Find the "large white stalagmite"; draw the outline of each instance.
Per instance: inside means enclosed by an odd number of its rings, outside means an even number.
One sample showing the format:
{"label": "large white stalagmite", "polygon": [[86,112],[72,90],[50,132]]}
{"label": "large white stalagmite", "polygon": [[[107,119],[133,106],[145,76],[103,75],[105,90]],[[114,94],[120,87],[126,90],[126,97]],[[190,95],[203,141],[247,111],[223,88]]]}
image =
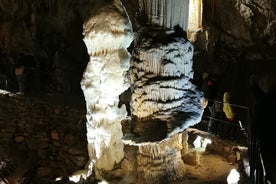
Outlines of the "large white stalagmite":
{"label": "large white stalagmite", "polygon": [[101,179],[101,171],[105,171],[112,170],[115,164],[120,162],[124,156],[122,137],[123,135],[121,126],[121,122],[127,115],[125,108],[118,109],[119,100],[118,96],[129,87],[129,81],[126,76],[129,66],[130,54],[126,51],[133,39],[132,25],[126,12],[120,1],[115,0],[114,2],[104,3],[98,8],[84,25],[84,41],[87,47],[88,53],[90,56],[90,60],[84,73],[81,83],[81,87],[83,91],[86,102],[87,112],[87,135],[89,158],[87,165],[87,176],[91,175],[93,170],[97,178]]}

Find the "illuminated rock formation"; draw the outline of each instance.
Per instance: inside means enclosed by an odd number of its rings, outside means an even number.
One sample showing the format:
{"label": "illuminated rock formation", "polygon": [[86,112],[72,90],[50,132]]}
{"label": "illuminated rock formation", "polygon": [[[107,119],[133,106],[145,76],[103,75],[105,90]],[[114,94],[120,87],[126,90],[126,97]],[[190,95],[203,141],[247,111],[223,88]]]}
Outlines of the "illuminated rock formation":
{"label": "illuminated rock formation", "polygon": [[119,1],[115,1],[111,3],[104,3],[101,8],[97,9],[97,13],[92,16],[84,25],[84,41],[87,47],[90,56],[90,60],[84,73],[81,85],[85,97],[87,110],[87,131],[88,149],[90,161],[87,164],[87,175],[91,175],[93,170],[98,178],[102,178],[100,171],[112,170],[115,164],[119,163],[124,156],[123,148],[122,135],[121,120],[126,117],[126,110],[123,108],[119,109],[117,106],[119,101],[118,96],[129,87],[129,82],[126,76],[129,66],[130,55],[126,49],[132,41],[132,26],[123,7]]}
{"label": "illuminated rock formation", "polygon": [[185,33],[176,27],[175,30],[168,34],[157,29],[143,29],[146,33],[140,35],[147,35],[150,37],[144,36],[137,44],[133,52],[130,71],[132,94],[131,106],[132,108],[132,123],[134,136],[124,137],[124,143],[138,147],[137,154],[137,167],[138,183],[168,183],[178,180],[185,175],[184,163],[181,156],[186,153],[187,147],[187,134],[183,133],[185,129],[200,122],[203,112],[204,107],[202,105],[203,99],[203,93],[197,90],[190,80],[193,78],[192,60],[193,56],[193,46],[189,41],[185,39]]}
{"label": "illuminated rock formation", "polygon": [[[191,82],[193,75],[192,65],[193,45],[186,40],[186,35],[180,27],[170,34],[162,33],[158,31],[149,32],[150,38],[143,37],[135,47],[133,54],[133,60],[129,70],[129,62],[130,56],[126,49],[132,41],[132,27],[121,5],[116,1],[111,4],[106,4],[84,24],[84,41],[90,56],[90,60],[84,73],[81,85],[85,96],[87,111],[87,134],[89,158],[86,171],[88,176],[94,172],[96,178],[105,180],[104,174],[113,170],[115,165],[121,163],[118,167],[126,173],[132,172],[124,167],[125,163],[131,164],[133,169],[135,164],[126,162],[120,163],[124,157],[124,147],[123,143],[133,145],[138,148],[135,163],[137,164],[138,182],[159,183],[165,178],[167,182],[176,180],[184,175],[184,163],[181,157],[181,153],[187,140],[182,137],[182,131],[186,128],[200,122],[203,111],[201,104],[204,96]],[[134,125],[137,136],[130,139],[123,138],[121,122],[126,116],[125,108],[118,109],[119,95],[131,86],[132,95],[131,106]],[[130,81],[127,74],[128,70],[130,74]],[[159,33],[165,37],[158,37]]]}
{"label": "illuminated rock formation", "polygon": [[186,128],[200,122],[203,111],[201,105],[203,98],[202,92],[198,91],[191,81],[193,77],[192,61],[193,57],[193,45],[185,39],[185,33],[176,31],[167,35],[161,31],[153,30],[147,34],[152,37],[143,37],[141,42],[136,46],[133,56],[133,60],[130,71],[133,91],[132,98],[132,109],[134,130],[139,136],[143,137],[143,141],[158,141],[182,131]]}

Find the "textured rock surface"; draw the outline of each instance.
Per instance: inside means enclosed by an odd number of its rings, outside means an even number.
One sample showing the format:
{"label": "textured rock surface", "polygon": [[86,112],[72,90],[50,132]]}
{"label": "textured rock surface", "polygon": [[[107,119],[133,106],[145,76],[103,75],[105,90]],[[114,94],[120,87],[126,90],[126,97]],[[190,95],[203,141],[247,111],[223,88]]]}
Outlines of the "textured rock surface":
{"label": "textured rock surface", "polygon": [[121,122],[126,116],[126,108],[118,109],[119,95],[129,87],[129,81],[126,76],[129,66],[130,55],[126,49],[133,40],[132,25],[124,8],[119,1],[116,1],[105,4],[99,8],[96,14],[92,16],[84,23],[84,41],[86,45],[90,59],[85,71],[81,82],[81,86],[85,97],[87,110],[87,136],[89,157],[90,159],[87,165],[87,174],[88,176],[95,172],[97,178],[103,178],[101,171],[112,170],[124,157]]}
{"label": "textured rock surface", "polygon": [[48,99],[43,102],[39,101],[42,99],[24,98],[24,97],[0,90],[0,105],[1,109],[0,116],[0,133],[1,153],[6,153],[9,159],[14,165],[14,171],[10,173],[12,179],[19,179],[32,180],[35,178],[54,180],[58,177],[67,176],[71,175],[75,171],[83,168],[89,159],[88,155],[86,135],[82,132],[86,132],[85,119],[85,111],[63,106],[59,104],[54,104]]}
{"label": "textured rock surface", "polygon": [[[131,104],[132,110],[132,114],[134,118],[134,131],[140,136],[148,139],[150,141],[157,141],[184,130],[186,128],[199,122],[203,112],[201,105],[203,98],[203,94],[192,84],[193,74],[193,45],[182,36],[178,36],[176,32],[169,34],[154,29],[145,31],[152,37],[142,37],[141,40],[133,51],[133,59],[130,71],[132,90],[133,91]],[[158,133],[155,131],[158,127]]]}
{"label": "textured rock surface", "polygon": [[[232,88],[244,101],[248,95],[248,75],[256,73],[263,73],[267,74],[267,70],[275,73],[275,2],[266,0],[257,0],[253,2],[242,0],[233,1],[215,0],[205,0],[203,3],[203,31],[197,33],[199,37],[202,36],[203,40],[197,39],[203,48],[203,52],[197,52],[195,55],[200,58],[194,62],[195,66],[201,65],[196,69],[199,73],[203,72],[218,73],[224,77],[220,84],[222,89]],[[80,49],[83,45],[81,41],[82,23],[87,17],[101,14],[100,9],[101,5],[96,5],[95,1],[76,1],[72,0],[68,1],[17,1],[2,0],[0,4],[1,15],[0,32],[1,43],[0,48],[12,56],[22,52],[30,54],[35,57],[35,64],[31,66],[39,71],[45,63],[50,69],[53,63],[53,58],[61,43],[66,42],[66,54],[68,54],[68,66],[74,69],[81,67],[80,61],[87,61],[82,53],[87,51],[84,49]],[[159,121],[159,118],[168,117],[167,114],[157,113],[153,119],[146,120],[140,124],[140,127],[136,127],[137,132],[154,138],[154,141],[163,139],[170,132],[176,128],[176,131],[181,130],[183,123],[175,125],[172,120]],[[113,47],[99,47],[99,50],[93,50],[95,42],[92,42],[88,52],[90,53],[93,61],[97,60],[98,56],[109,55],[109,51],[113,50]],[[25,143],[27,135],[21,133],[26,125],[27,131],[32,130],[33,126],[27,126],[25,120],[19,123],[20,133],[16,133],[14,139],[19,144]],[[55,141],[55,146],[50,147],[52,152],[56,153],[57,140],[62,136],[58,134],[56,128],[49,132],[49,139]],[[48,158],[45,149],[47,141],[40,143],[39,157],[43,159]],[[54,171],[42,164],[39,173],[49,175]],[[115,33],[120,35],[121,31],[111,26],[106,25],[107,30],[106,38],[110,38],[109,28]],[[158,99],[166,100],[168,96],[164,95],[161,97],[156,96],[150,89],[150,84],[148,88],[142,89]],[[127,58],[126,50],[120,50],[117,59]],[[4,130],[3,134],[6,140],[13,138],[13,134]],[[72,140],[71,135],[67,135],[64,143],[70,145]],[[96,95],[102,97],[97,91],[94,91],[85,97]],[[124,168],[131,168],[128,161],[123,161]],[[13,121],[11,124],[11,131],[18,130]],[[262,74],[259,79],[265,89],[269,88],[266,83],[262,83]],[[136,11],[132,11],[133,7],[128,6],[133,18]],[[152,110],[144,111],[147,117],[152,114]],[[90,33],[90,29],[94,26],[88,26],[84,34]],[[97,41],[109,44],[106,39],[101,38]],[[78,73],[82,75],[82,70],[73,70],[72,74]],[[94,109],[93,104],[97,103],[91,102],[87,109]],[[70,154],[78,153],[74,149],[70,149]],[[52,71],[52,69],[46,70],[42,69],[42,73]],[[120,94],[121,90],[114,92],[114,96]],[[74,162],[79,167],[84,162]],[[96,31],[102,24],[95,24]],[[269,77],[274,84],[275,77]],[[97,81],[88,81],[94,84],[98,84]],[[9,82],[14,80],[11,74]],[[48,134],[44,133],[42,135],[48,138]],[[53,80],[59,80],[58,77],[53,77]],[[91,36],[99,34],[91,32]],[[156,124],[160,129],[156,132]],[[120,44],[114,44],[116,49]],[[158,85],[162,86],[165,84],[160,82]],[[170,114],[173,110],[167,108]],[[167,8],[176,8],[169,5]],[[152,75],[146,75],[149,79]],[[21,105],[19,109],[25,109]],[[180,116],[182,121],[185,117]],[[157,5],[158,0],[153,3]],[[43,85],[48,86],[49,82]],[[206,33],[206,37],[201,35]],[[114,102],[114,107],[118,102]],[[43,123],[40,119],[38,123]],[[117,158],[121,157],[121,152]],[[42,162],[47,164],[52,162]],[[57,120],[59,123],[64,121]],[[175,127],[181,127],[179,130]],[[158,133],[158,137],[154,137]],[[71,78],[66,78],[67,81]],[[122,119],[121,116],[118,121]]]}

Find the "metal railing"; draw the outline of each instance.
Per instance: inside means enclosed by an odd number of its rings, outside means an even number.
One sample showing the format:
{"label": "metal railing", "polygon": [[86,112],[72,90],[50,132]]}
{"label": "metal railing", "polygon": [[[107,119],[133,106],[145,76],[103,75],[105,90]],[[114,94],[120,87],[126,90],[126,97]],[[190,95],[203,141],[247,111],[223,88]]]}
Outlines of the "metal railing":
{"label": "metal railing", "polygon": [[[245,140],[246,138],[246,142],[248,149],[248,153],[250,169],[250,180],[251,184],[269,184],[266,180],[266,171],[265,164],[267,163],[264,163],[260,148],[260,142],[258,138],[254,134],[251,125],[250,111],[248,107],[231,103],[228,103],[233,107],[241,109],[245,111],[245,114],[242,116],[245,117],[245,122],[242,122],[238,120],[239,124],[230,124],[233,126],[237,126],[243,133]],[[232,123],[228,121],[223,118],[219,119],[204,115],[203,118],[207,118],[209,120],[213,119],[214,120],[223,124],[228,124]],[[214,100],[208,99],[208,101],[214,102],[216,101],[222,104],[224,103],[221,101]]]}

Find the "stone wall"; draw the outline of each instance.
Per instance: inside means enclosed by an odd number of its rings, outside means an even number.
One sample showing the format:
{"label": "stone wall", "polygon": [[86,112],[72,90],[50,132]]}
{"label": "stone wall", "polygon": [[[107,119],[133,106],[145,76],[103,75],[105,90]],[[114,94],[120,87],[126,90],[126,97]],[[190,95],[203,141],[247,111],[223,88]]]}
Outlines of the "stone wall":
{"label": "stone wall", "polygon": [[2,154],[5,153],[16,164],[17,170],[22,171],[13,173],[19,177],[21,177],[30,171],[35,177],[42,178],[51,178],[53,179],[59,176],[67,176],[80,169],[84,168],[88,160],[87,142],[86,135],[86,126],[85,111],[82,111],[64,106],[54,105],[47,103],[38,103],[29,98],[0,91],[0,146]]}

